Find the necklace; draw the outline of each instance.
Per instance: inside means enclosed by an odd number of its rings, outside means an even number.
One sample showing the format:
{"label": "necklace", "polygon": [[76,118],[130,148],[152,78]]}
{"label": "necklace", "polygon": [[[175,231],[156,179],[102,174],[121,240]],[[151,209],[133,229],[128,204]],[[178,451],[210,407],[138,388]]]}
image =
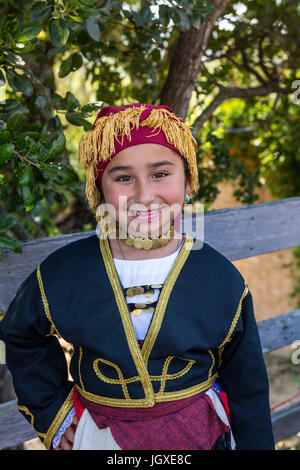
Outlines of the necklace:
{"label": "necklace", "polygon": [[160,237],[148,238],[134,237],[126,232],[118,226],[117,231],[118,240],[120,240],[128,246],[132,246],[137,249],[143,249],[148,250],[166,246],[174,237],[174,227],[172,224],[167,234],[161,235]]}

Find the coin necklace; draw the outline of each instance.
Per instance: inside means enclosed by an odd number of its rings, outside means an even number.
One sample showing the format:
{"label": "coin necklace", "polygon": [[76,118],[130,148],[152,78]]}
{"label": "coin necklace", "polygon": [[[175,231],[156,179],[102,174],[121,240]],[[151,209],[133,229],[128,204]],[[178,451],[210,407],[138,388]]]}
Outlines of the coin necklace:
{"label": "coin necklace", "polygon": [[132,246],[137,249],[143,249],[148,250],[157,248],[165,246],[174,238],[174,225],[172,225],[167,233],[158,237],[148,238],[134,237],[126,232],[117,225],[117,235],[120,240],[128,246]]}
{"label": "coin necklace", "polygon": [[[155,289],[161,289],[162,285],[152,284],[154,285],[141,286],[137,286],[129,287],[125,289],[125,296],[130,297],[134,297],[134,296],[143,294],[145,297],[149,298],[153,297],[155,293]],[[142,312],[151,314],[154,312],[157,302],[146,301],[142,303],[133,303],[128,305],[131,311],[131,314],[135,316],[139,316]],[[117,237],[118,246],[119,246],[121,254],[125,261],[125,258],[122,247],[119,241],[119,237]],[[178,238],[177,243],[176,251],[179,246],[180,241]]]}

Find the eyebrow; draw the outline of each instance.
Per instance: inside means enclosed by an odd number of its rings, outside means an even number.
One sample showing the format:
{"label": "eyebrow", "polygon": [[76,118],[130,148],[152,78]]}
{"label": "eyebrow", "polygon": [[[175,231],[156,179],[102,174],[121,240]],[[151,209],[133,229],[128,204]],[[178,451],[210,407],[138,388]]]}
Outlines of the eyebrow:
{"label": "eyebrow", "polygon": [[[170,166],[174,166],[174,164],[172,162],[168,161],[164,160],[166,161],[161,161],[152,163],[147,165],[148,168],[157,168],[157,167],[169,165]],[[125,166],[116,166],[109,170],[108,173],[113,173],[119,171],[133,170],[132,169],[134,168],[131,166],[127,166],[127,165]]]}

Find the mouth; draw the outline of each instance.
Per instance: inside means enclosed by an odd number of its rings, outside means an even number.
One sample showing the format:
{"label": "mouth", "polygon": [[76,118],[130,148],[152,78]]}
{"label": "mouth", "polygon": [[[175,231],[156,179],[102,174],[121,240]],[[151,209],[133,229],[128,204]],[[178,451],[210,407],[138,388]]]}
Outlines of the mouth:
{"label": "mouth", "polygon": [[161,209],[154,209],[156,210],[140,211],[133,211],[129,212],[129,216],[133,218],[133,219],[146,220],[151,220],[157,217],[161,214]]}

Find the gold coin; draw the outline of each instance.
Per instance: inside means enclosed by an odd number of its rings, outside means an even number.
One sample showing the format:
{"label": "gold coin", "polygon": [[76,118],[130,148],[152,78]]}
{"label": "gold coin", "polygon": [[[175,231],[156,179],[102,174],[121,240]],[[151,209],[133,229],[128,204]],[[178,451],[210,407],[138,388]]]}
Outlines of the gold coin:
{"label": "gold coin", "polygon": [[143,294],[147,297],[152,297],[155,293],[154,289],[152,289],[148,291]]}
{"label": "gold coin", "polygon": [[143,242],[141,238],[136,238],[133,243],[133,246],[137,249],[142,249],[143,247],[142,241]]}
{"label": "gold coin", "polygon": [[155,289],[159,289],[163,287],[162,286],[161,284],[157,284],[155,285],[151,285],[151,288]]}
{"label": "gold coin", "polygon": [[146,313],[153,313],[154,311],[154,307],[149,307],[142,310]]}
{"label": "gold coin", "polygon": [[153,241],[149,239],[145,239],[144,241],[143,239],[142,245],[143,243],[143,248],[147,250],[151,249],[153,244],[152,242]]}
{"label": "gold coin", "polygon": [[160,238],[160,241],[159,242],[161,247],[163,247],[167,245],[169,241],[169,239],[167,238]]}
{"label": "gold coin", "polygon": [[136,309],[143,309],[147,307],[147,304],[145,303],[136,303],[135,306]]}
{"label": "gold coin", "polygon": [[157,238],[156,238],[152,240],[153,249],[161,247],[160,246],[159,239]]}
{"label": "gold coin", "polygon": [[131,297],[135,296],[135,294],[133,292],[133,288],[131,287],[127,289],[126,292],[126,296]]}
{"label": "gold coin", "polygon": [[131,313],[135,316],[139,316],[142,312],[144,310],[140,309],[134,309]]}
{"label": "gold coin", "polygon": [[132,289],[133,295],[139,295],[144,293],[144,288],[140,286],[136,286],[138,287],[133,287]]}
{"label": "gold coin", "polygon": [[133,246],[134,242],[134,240],[130,237],[129,237],[125,240],[123,240],[127,246]]}

